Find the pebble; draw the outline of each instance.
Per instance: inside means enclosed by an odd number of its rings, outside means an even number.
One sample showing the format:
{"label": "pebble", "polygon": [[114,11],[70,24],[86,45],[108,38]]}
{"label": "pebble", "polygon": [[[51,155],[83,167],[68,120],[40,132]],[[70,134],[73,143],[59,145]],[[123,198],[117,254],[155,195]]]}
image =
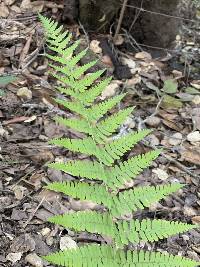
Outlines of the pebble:
{"label": "pebble", "polygon": [[48,236],[46,239],[46,241],[47,245],[52,246],[54,242],[54,238],[52,236]]}
{"label": "pebble", "polygon": [[14,264],[15,263],[21,259],[22,253],[20,252],[16,252],[18,253],[9,253],[6,258],[6,259]]}
{"label": "pebble", "polygon": [[160,144],[160,142],[158,138],[153,134],[152,134],[148,136],[147,139],[150,143],[152,147],[153,146],[156,146]]}
{"label": "pebble", "polygon": [[185,206],[184,205],[183,211],[185,216],[191,217],[192,216],[197,216],[197,213],[195,209],[191,207]]}
{"label": "pebble", "polygon": [[187,135],[187,140],[190,142],[200,142],[200,131],[195,131]]}
{"label": "pebble", "polygon": [[90,44],[90,49],[96,54],[102,53],[102,48],[100,46],[100,42],[97,40],[92,40]]}
{"label": "pebble", "polygon": [[156,174],[157,175],[159,179],[164,181],[168,179],[169,176],[166,171],[163,170],[159,168],[155,169],[152,171],[152,172]]}
{"label": "pebble", "polygon": [[150,117],[145,120],[145,122],[148,126],[152,127],[156,127],[161,123],[161,119],[155,116],[151,117]]}
{"label": "pebble", "polygon": [[20,88],[17,92],[17,96],[18,96],[23,99],[28,100],[32,99],[32,91],[30,90],[26,87],[24,87]]}
{"label": "pebble", "polygon": [[192,101],[194,104],[199,105],[200,103],[200,96],[198,95],[194,96],[194,97]]}
{"label": "pebble", "polygon": [[37,267],[43,267],[43,263],[41,258],[35,253],[30,253],[32,254],[28,254],[25,258],[26,262],[30,263],[32,266]]}
{"label": "pebble", "polygon": [[12,252],[20,252],[24,253],[29,251],[33,251],[35,248],[35,242],[33,238],[28,234],[23,234],[19,236],[14,239],[12,243],[10,248]]}
{"label": "pebble", "polygon": [[67,236],[63,236],[62,238],[61,236],[60,243],[60,248],[62,251],[66,249],[78,248],[76,247],[78,247],[76,243],[71,237]]}
{"label": "pebble", "polygon": [[183,137],[181,133],[176,133],[174,134],[170,137],[168,141],[170,145],[176,146],[180,144],[181,144]]}
{"label": "pebble", "polygon": [[41,234],[44,236],[48,235],[51,231],[51,229],[47,227],[46,227],[41,230]]}

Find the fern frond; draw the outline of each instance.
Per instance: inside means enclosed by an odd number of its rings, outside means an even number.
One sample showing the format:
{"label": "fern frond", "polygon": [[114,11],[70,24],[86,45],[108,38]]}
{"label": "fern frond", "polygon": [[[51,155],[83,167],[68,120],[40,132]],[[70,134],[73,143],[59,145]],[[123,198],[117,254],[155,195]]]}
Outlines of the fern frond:
{"label": "fern frond", "polygon": [[56,71],[61,73],[65,75],[73,77],[75,79],[79,79],[85,72],[86,71],[97,63],[97,60],[93,61],[92,61],[82,66],[78,67],[72,68],[68,66],[58,66],[51,64],[50,63],[50,67],[51,67]]}
{"label": "fern frond", "polygon": [[103,149],[104,149],[104,155],[106,156],[107,154],[110,155],[111,159],[108,165],[109,166],[111,166],[114,162],[115,160],[119,159],[136,144],[147,136],[151,131],[152,130],[145,129],[138,132],[132,132],[115,140],[110,143],[106,144]]}
{"label": "fern frond", "polygon": [[[113,216],[118,217],[122,215],[129,214],[138,210],[139,209],[143,209],[147,207],[150,207],[152,204],[157,202],[182,188],[184,186],[178,183],[173,183],[175,184],[160,185],[153,187],[155,186],[145,186],[139,187],[121,192],[115,198],[113,195],[113,200],[114,204],[112,207],[111,212]],[[111,200],[110,203],[112,203]]]}
{"label": "fern frond", "polygon": [[68,96],[71,96],[77,100],[78,100],[84,104],[86,106],[90,106],[94,101],[102,92],[109,83],[110,83],[111,79],[112,78],[108,78],[103,80],[94,86],[84,92],[76,92],[73,90],[69,88],[58,87],[57,89],[62,93],[63,93]]}
{"label": "fern frond", "polygon": [[93,105],[92,107],[87,110],[88,117],[88,120],[92,121],[96,121],[103,117],[106,113],[122,100],[126,94],[120,94],[122,95],[118,95],[107,100],[98,104]]}
{"label": "fern frond", "polygon": [[90,124],[87,119],[74,119],[76,118],[71,119],[67,119],[60,117],[55,118],[56,122],[57,122],[72,129],[83,133],[88,134],[93,137],[96,141],[98,143],[105,143],[108,137],[112,135],[127,117],[130,115],[133,110],[133,108],[128,108],[120,111],[113,115],[112,115],[107,119],[101,121],[95,125]]}
{"label": "fern frond", "polygon": [[146,207],[150,207],[152,203],[154,203],[160,200],[183,187],[184,186],[178,183],[166,185],[155,186],[146,186],[124,191],[118,194],[108,192],[108,191],[104,186],[96,184],[92,185],[87,183],[73,182],[55,182],[46,186],[45,188],[56,192],[60,192],[73,198],[76,199],[91,201],[97,204],[101,204],[108,208],[113,216],[117,217],[134,212],[139,209],[143,209]]}
{"label": "fern frond", "polygon": [[77,266],[86,267],[92,266],[101,267],[150,267],[165,267],[169,265],[169,263],[171,267],[194,267],[198,265],[198,262],[179,256],[174,256],[167,253],[154,252],[142,251],[131,251],[125,252],[122,250],[116,249],[108,245],[101,245],[93,244],[91,245],[83,246],[76,249],[70,249],[63,251],[56,252],[44,257],[44,259],[54,264],[60,265],[66,267],[79,267]]}
{"label": "fern frond", "polygon": [[185,232],[192,229],[197,228],[197,225],[193,225],[182,223],[171,221],[173,222],[162,220],[152,220],[146,219],[141,221],[137,220],[131,220],[130,222],[124,221],[118,221],[115,223],[112,219],[111,215],[108,213],[101,214],[96,212],[76,212],[78,213],[59,215],[49,218],[50,222],[63,226],[63,227],[72,229],[79,232],[82,231],[86,231],[90,233],[94,233],[99,234],[103,236],[108,236],[112,238],[116,243],[119,247],[130,244],[128,242],[134,243],[138,243],[141,241],[151,242],[156,241],[181,233]]}
{"label": "fern frond", "polygon": [[[50,163],[48,166],[57,170],[63,171],[77,177],[83,177],[92,180],[100,180],[109,187],[114,190],[122,187],[127,182],[129,182],[143,171],[147,167],[151,165],[152,161],[158,157],[160,150],[155,150],[130,158],[130,159],[112,167],[108,168],[105,167],[100,163],[96,161],[80,161],[78,160],[74,161],[70,161],[66,163]],[[60,141],[53,139],[57,142],[53,142],[53,144],[60,145],[62,146],[63,140],[60,144]]]}
{"label": "fern frond", "polygon": [[[50,46],[49,44],[49,49],[50,49],[55,52],[56,52],[61,55],[62,55],[62,57],[66,59],[70,58],[79,45],[80,44],[80,40],[75,41],[72,45],[71,45],[68,47],[64,49],[62,48],[60,44],[57,46]],[[70,37],[68,35],[69,40],[66,40],[69,42],[70,41]]]}
{"label": "fern frond", "polygon": [[141,221],[137,220],[132,220],[129,222],[124,221],[120,222],[121,221],[117,222],[118,235],[119,235],[121,244],[126,245],[130,242],[133,243],[137,243],[141,241],[150,242],[152,242],[160,240],[181,233],[197,228],[197,225],[192,225],[184,223],[162,220],[153,220],[145,219]]}
{"label": "fern frond", "polygon": [[110,172],[109,177],[108,179],[109,183],[108,185],[113,188],[113,186],[117,187],[121,187],[123,185],[127,182],[129,182],[142,172],[145,168],[149,167],[152,163],[159,155],[161,151],[162,150],[156,149],[158,150],[154,150],[147,152],[148,153],[137,155],[139,156],[132,157],[126,161],[120,162],[119,165],[115,165],[111,171]]}
{"label": "fern frond", "polygon": [[99,180],[107,184],[108,176],[107,172],[103,165],[96,161],[91,161],[87,160],[81,161],[83,160],[72,160],[74,161],[69,161],[66,163],[57,162],[48,164],[49,167],[54,169],[63,171],[72,175],[76,177],[80,177],[85,178],[92,180]]}
{"label": "fern frond", "polygon": [[60,192],[73,198],[76,199],[91,201],[98,204],[102,204],[110,209],[111,209],[113,205],[113,201],[112,196],[106,189],[104,186],[96,184],[91,185],[87,183],[79,182],[61,182],[63,183],[58,182],[54,182],[46,186],[45,188],[56,192]]}
{"label": "fern frond", "polygon": [[73,139],[65,138],[57,139],[53,139],[48,143],[63,147],[70,150],[74,152],[79,152],[90,156],[94,156],[106,165],[111,167],[115,160],[119,159],[122,156],[132,147],[145,137],[145,136],[149,134],[150,130],[143,130],[139,132],[133,132],[111,142],[111,143],[107,144],[102,147],[98,147],[95,141],[91,138],[90,137],[82,139]]}
{"label": "fern frond", "polygon": [[81,211],[79,212],[61,215],[57,215],[49,218],[48,221],[52,223],[60,225],[66,228],[73,229],[77,231],[86,231],[90,233],[94,233],[112,237],[114,238],[116,235],[116,227],[111,217],[108,213],[101,214],[96,212],[86,211]]}
{"label": "fern frond", "polygon": [[55,76],[55,78],[68,86],[69,86],[76,91],[80,92],[84,92],[87,88],[93,84],[95,80],[96,80],[103,74],[105,70],[100,70],[94,73],[91,73],[89,74],[83,78],[79,80],[72,80],[73,77],[67,77],[52,73],[51,73],[54,78]]}
{"label": "fern frond", "polygon": [[54,21],[39,15],[44,27],[48,49],[55,54],[48,53],[47,57],[52,61],[52,75],[63,85],[56,89],[63,95],[55,101],[77,115],[75,118],[56,118],[56,121],[76,131],[83,133],[86,137],[78,139],[63,138],[50,140],[50,143],[63,147],[71,151],[94,157],[94,161],[82,160],[76,160],[65,163],[52,163],[48,166],[86,180],[50,184],[46,186],[47,189],[62,193],[70,197],[84,201],[88,200],[103,206],[104,213],[93,211],[70,213],[49,218],[49,221],[78,232],[86,232],[110,237],[113,242],[113,247],[104,245],[93,245],[51,254],[44,258],[53,263],[69,267],[132,267],[165,267],[169,264],[173,267],[194,267],[199,263],[181,257],[153,252],[119,250],[130,243],[147,242],[152,242],[196,228],[197,226],[184,223],[145,219],[125,221],[124,215],[130,214],[139,209],[143,209],[162,199],[172,193],[180,189],[182,185],[178,183],[154,186],[147,186],[132,188],[126,188],[125,184],[133,179],[152,163],[159,155],[160,150],[151,151],[131,158],[123,162],[117,161],[135,145],[147,136],[151,131],[146,129],[138,132],[131,132],[123,136],[118,135],[112,138],[112,136],[132,112],[134,108],[127,108],[105,118],[106,114],[121,101],[125,94],[118,95],[97,104],[96,100],[110,82],[110,78],[98,81],[105,70],[97,71],[85,76],[86,71],[95,65],[96,61],[92,61],[82,66],[78,66],[79,61],[85,56],[87,49],[74,55],[80,41],[72,42],[72,34],[65,30]]}

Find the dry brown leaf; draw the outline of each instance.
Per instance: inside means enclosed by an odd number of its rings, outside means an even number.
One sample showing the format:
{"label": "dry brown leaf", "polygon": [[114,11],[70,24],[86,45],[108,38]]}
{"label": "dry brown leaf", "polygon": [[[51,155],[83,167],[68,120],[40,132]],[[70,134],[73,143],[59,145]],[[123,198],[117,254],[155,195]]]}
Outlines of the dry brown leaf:
{"label": "dry brown leaf", "polygon": [[138,59],[152,59],[152,56],[148,53],[144,51],[143,52],[139,52],[135,54],[135,58]]}
{"label": "dry brown leaf", "polygon": [[23,69],[23,62],[25,59],[27,55],[31,44],[32,39],[32,35],[31,33],[29,37],[26,42],[26,43],[23,48],[20,55],[19,62],[19,67],[22,67]]}
{"label": "dry brown leaf", "polygon": [[196,165],[200,166],[200,149],[198,149],[198,150],[194,148],[195,149],[189,149],[181,151],[181,159]]}
{"label": "dry brown leaf", "polygon": [[183,125],[177,122],[175,122],[168,120],[163,119],[162,121],[164,125],[165,125],[171,129],[172,129],[178,132],[182,131],[184,127],[183,126]]}
{"label": "dry brown leaf", "polygon": [[200,216],[194,216],[192,219],[192,223],[196,224],[200,224]]}
{"label": "dry brown leaf", "polygon": [[9,9],[8,8],[5,4],[4,2],[0,4],[0,17],[4,18],[8,17],[9,13]]}
{"label": "dry brown leaf", "polygon": [[14,123],[23,122],[31,117],[20,116],[22,117],[16,117],[14,118],[3,122],[3,125],[14,124]]}

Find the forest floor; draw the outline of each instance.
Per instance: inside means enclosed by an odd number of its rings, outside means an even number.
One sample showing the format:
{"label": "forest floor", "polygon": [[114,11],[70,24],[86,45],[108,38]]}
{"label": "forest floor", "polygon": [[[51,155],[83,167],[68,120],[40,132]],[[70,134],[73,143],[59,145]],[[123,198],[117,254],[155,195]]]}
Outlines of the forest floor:
{"label": "forest floor", "polygon": [[[0,20],[0,74],[17,74],[15,79],[8,84],[1,82],[0,87],[0,260],[0,267],[49,266],[47,262],[41,260],[39,256],[57,250],[64,241],[66,246],[71,247],[89,238],[91,242],[97,240],[102,241],[100,237],[83,233],[79,235],[46,222],[48,217],[71,210],[95,209],[95,205],[89,202],[81,203],[44,189],[43,186],[50,182],[72,180],[72,176],[48,168],[45,163],[75,157],[71,152],[48,145],[48,140],[54,137],[71,136],[77,136],[77,134],[55,123],[53,119],[56,114],[67,114],[67,110],[60,110],[51,98],[58,94],[54,90],[56,83],[50,76],[48,72],[48,61],[44,56],[44,44],[42,28],[33,12],[40,11],[47,9],[54,14],[62,11],[62,5],[46,1],[35,1],[31,3],[24,0],[21,6],[7,0],[7,6],[1,2],[1,11],[6,20]],[[130,130],[136,130],[144,128],[152,128],[153,132],[146,140],[131,151],[130,155],[142,153],[156,147],[162,148],[163,152],[153,165],[134,181],[134,186],[141,185],[154,185],[178,181],[185,184],[185,188],[173,195],[141,212],[137,212],[136,216],[150,218],[160,218],[191,223],[200,223],[200,63],[200,48],[193,38],[191,29],[189,37],[177,38],[177,45],[179,52],[165,53],[160,58],[152,58],[151,53],[140,50],[135,53],[127,52],[123,47],[127,40],[120,37],[121,44],[115,47],[122,63],[128,66],[131,73],[130,79],[118,80],[114,77],[112,82],[102,94],[101,100],[122,92],[128,93],[118,109],[128,106],[136,106],[133,114],[119,130],[119,134],[123,134]],[[193,230],[153,244],[139,244],[146,249],[155,249],[159,251],[166,251],[200,261],[200,230]],[[98,64],[108,69],[107,76],[114,72],[114,67],[110,55],[102,54],[102,50],[98,41],[94,40],[89,43],[91,50],[90,60],[94,58],[100,59]],[[80,33],[79,25],[70,28],[76,38],[81,37],[83,47],[85,36]],[[12,18],[15,11],[21,19],[6,19],[5,12]]]}

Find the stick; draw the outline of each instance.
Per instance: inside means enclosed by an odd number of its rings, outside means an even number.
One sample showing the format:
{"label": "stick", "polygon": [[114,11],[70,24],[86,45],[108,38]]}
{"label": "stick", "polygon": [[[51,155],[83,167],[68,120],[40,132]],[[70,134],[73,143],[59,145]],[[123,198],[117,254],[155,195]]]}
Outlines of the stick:
{"label": "stick", "polygon": [[124,15],[128,0],[124,0],[123,5],[121,10],[119,19],[116,31],[114,36],[113,41],[114,43],[116,40],[118,35],[121,28],[121,26],[123,19]]}

